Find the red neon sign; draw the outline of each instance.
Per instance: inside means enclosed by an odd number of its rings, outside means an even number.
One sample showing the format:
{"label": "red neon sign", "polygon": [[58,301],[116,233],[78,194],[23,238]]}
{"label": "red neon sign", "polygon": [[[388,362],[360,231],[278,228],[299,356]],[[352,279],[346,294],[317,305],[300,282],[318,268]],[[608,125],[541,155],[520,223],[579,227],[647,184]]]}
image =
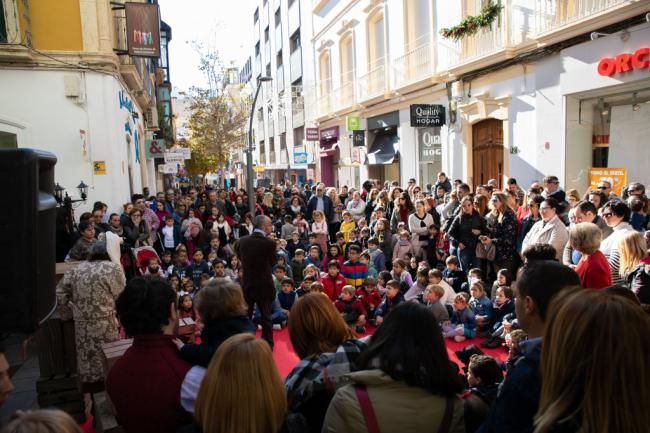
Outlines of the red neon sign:
{"label": "red neon sign", "polygon": [[612,76],[616,74],[628,72],[632,70],[638,70],[650,67],[650,48],[641,48],[633,53],[626,53],[620,54],[613,58],[602,58],[598,64],[598,73],[602,76]]}

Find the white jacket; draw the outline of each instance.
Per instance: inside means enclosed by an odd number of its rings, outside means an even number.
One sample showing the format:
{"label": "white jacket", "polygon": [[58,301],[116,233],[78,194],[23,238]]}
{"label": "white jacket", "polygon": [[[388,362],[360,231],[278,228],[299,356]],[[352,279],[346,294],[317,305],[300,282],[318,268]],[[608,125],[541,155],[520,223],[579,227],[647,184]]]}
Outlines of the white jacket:
{"label": "white jacket", "polygon": [[556,251],[556,259],[561,262],[564,248],[569,239],[567,228],[557,215],[545,224],[543,220],[537,221],[527,234],[523,242],[522,251],[525,251],[528,247],[539,243],[552,245]]}

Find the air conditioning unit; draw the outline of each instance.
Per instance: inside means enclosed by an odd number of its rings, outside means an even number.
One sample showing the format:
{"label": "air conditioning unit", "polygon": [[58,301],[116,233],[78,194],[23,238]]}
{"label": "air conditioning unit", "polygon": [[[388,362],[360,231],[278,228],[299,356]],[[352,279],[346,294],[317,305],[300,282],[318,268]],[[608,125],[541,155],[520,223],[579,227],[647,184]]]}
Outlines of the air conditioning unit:
{"label": "air conditioning unit", "polygon": [[151,107],[144,111],[145,123],[145,128],[148,130],[159,130],[158,117],[158,113],[156,107]]}

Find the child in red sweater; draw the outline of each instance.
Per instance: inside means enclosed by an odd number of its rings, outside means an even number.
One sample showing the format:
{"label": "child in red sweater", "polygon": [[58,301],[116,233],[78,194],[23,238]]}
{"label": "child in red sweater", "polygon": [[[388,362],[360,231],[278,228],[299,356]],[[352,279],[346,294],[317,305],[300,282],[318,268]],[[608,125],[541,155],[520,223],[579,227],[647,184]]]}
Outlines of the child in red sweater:
{"label": "child in red sweater", "polygon": [[332,260],[328,263],[327,270],[327,276],[323,277],[321,281],[323,287],[323,291],[330,299],[333,303],[337,300],[341,294],[343,288],[346,284],[345,278],[339,273],[340,269],[340,263],[336,260]]}
{"label": "child in red sweater", "polygon": [[348,326],[353,327],[357,333],[364,333],[367,313],[361,301],[355,298],[355,286],[347,285],[343,287],[343,289],[339,299],[334,303],[335,306],[341,314],[344,320]]}
{"label": "child in red sweater", "polygon": [[366,311],[368,320],[373,320],[375,309],[382,303],[382,299],[377,286],[376,280],[372,277],[369,277],[365,279],[363,287],[357,290],[356,294]]}

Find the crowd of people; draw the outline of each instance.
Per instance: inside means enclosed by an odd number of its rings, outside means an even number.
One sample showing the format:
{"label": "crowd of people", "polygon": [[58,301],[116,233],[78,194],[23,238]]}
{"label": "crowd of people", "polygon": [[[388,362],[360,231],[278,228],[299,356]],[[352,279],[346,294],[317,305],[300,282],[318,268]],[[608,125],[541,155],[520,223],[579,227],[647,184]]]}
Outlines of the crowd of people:
{"label": "crowd of people", "polygon": [[[255,190],[255,209],[249,209],[246,191],[203,186],[134,195],[120,212],[111,213],[98,201],[91,213],[81,215],[77,237],[67,259],[86,261],[66,275],[57,288],[61,309],[69,308],[75,320],[80,376],[88,390],[105,385],[115,407],[118,420],[127,432],[294,432],[411,432],[435,430],[442,432],[643,432],[650,421],[642,406],[650,402],[645,369],[650,348],[650,230],[649,204],[643,184],[631,183],[618,197],[607,180],[581,196],[576,190],[563,191],[556,176],[548,176],[524,190],[512,178],[500,189],[496,180],[473,187],[440,173],[435,184],[421,187],[411,178],[404,189],[396,182],[365,181],[361,189],[285,184]],[[283,381],[273,363],[274,330],[286,327],[300,362]],[[476,347],[461,369],[448,359],[445,338],[460,342],[479,336],[481,348],[504,348],[508,360],[502,364]],[[133,345],[104,378],[100,356],[102,343],[117,339],[119,334],[134,337]],[[177,338],[178,320],[189,317],[198,323],[197,345]],[[141,261],[138,251],[153,252]],[[261,327],[263,342],[253,337]]]}

